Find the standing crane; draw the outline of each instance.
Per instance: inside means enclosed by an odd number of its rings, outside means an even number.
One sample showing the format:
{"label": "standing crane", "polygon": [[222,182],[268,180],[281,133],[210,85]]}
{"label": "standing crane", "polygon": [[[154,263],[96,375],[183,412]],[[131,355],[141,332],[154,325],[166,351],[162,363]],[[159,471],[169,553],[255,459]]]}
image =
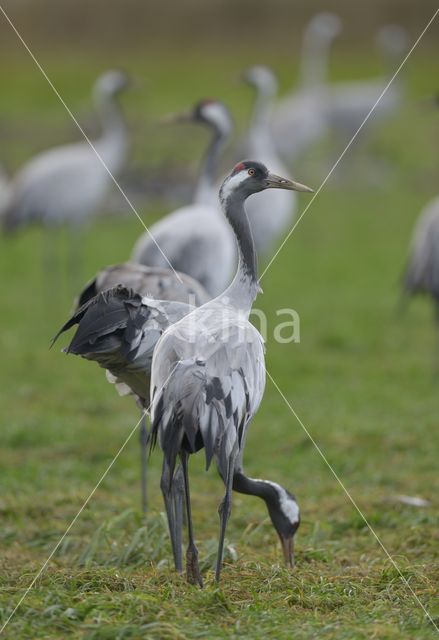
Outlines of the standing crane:
{"label": "standing crane", "polygon": [[292,162],[303,152],[323,136],[327,129],[327,114],[326,105],[329,50],[334,38],[341,32],[341,21],[335,14],[324,12],[314,16],[306,27],[303,37],[299,83],[284,97],[280,101],[274,110],[272,122],[273,132],[277,148],[283,157]]}
{"label": "standing crane", "polygon": [[196,309],[168,328],[159,340],[154,351],[151,373],[151,414],[152,430],[151,447],[158,440],[164,456],[161,483],[169,524],[177,570],[182,571],[181,549],[176,548],[176,541],[180,540],[179,530],[182,524],[172,512],[173,479],[178,457],[182,466],[189,540],[186,555],[187,580],[203,587],[193,532],[188,471],[188,456],[204,448],[207,468],[214,458],[226,488],[224,498],[219,508],[220,532],[215,578],[220,579],[226,527],[231,509],[231,490],[261,497],[266,503],[271,520],[281,540],[287,564],[292,564],[293,538],[299,524],[299,509],[293,496],[277,483],[247,478],[243,473],[242,459],[247,428],[263,397],[265,382],[264,348],[262,336],[248,320],[252,305],[260,289],[257,277],[256,254],[244,203],[249,196],[269,188],[303,191],[312,191],[307,187],[270,173],[264,165],[255,161],[245,161],[237,164],[220,189],[220,199],[223,210],[236,236],[239,258],[238,269],[233,281],[220,296]]}
{"label": "standing crane", "polygon": [[94,149],[85,141],[58,147],[39,153],[22,167],[12,180],[10,197],[3,218],[3,226],[6,231],[12,231],[29,223],[38,222],[50,228],[66,222],[76,229],[82,228],[86,222],[97,210],[102,203],[112,182],[112,175],[117,175],[125,163],[127,153],[128,139],[126,125],[117,100],[119,94],[128,87],[128,76],[120,71],[108,71],[98,78],[92,91],[100,114],[102,129],[101,137],[93,142]]}
{"label": "standing crane", "polygon": [[[328,126],[338,134],[344,143],[350,140],[362,124],[369,111],[380,96],[394,73],[407,47],[408,37],[405,29],[396,25],[388,25],[383,27],[378,31],[376,41],[381,52],[386,69],[386,74],[377,78],[366,80],[337,83],[328,90],[326,106],[327,105]],[[368,126],[372,123],[376,126],[384,120],[394,115],[402,105],[404,96],[404,81],[403,74],[398,74],[382,96],[378,103]]]}
{"label": "standing crane", "polygon": [[406,294],[413,295],[420,293],[425,293],[432,297],[435,307],[436,319],[439,324],[439,197],[435,197],[423,210],[416,224],[412,239],[411,248],[403,284]]}
{"label": "standing crane", "polygon": [[204,159],[193,202],[189,205],[180,208],[161,219],[138,239],[131,256],[133,261],[149,266],[160,267],[168,267],[167,258],[174,269],[189,275],[199,282],[211,296],[218,295],[230,282],[236,260],[236,251],[233,235],[220,210],[215,189],[215,174],[222,149],[232,130],[232,122],[230,114],[225,105],[216,100],[202,100],[191,112],[172,117],[174,121],[194,122],[202,124],[211,130],[212,135],[208,149]]}
{"label": "standing crane", "polygon": [[[103,268],[84,288],[78,297],[73,315],[64,325],[53,341],[63,332],[78,323],[79,327],[67,351],[98,362],[106,371],[108,381],[114,384],[120,395],[134,395],[141,412],[139,435],[141,454],[141,492],[143,514],[147,509],[147,459],[146,452],[149,437],[145,413],[149,404],[149,382],[152,351],[161,332],[171,323],[193,308],[209,300],[207,293],[197,282],[185,274],[176,273],[169,269],[152,268],[128,262]],[[139,352],[137,341],[147,333],[148,339]]]}
{"label": "standing crane", "polygon": [[[278,154],[272,133],[270,123],[273,105],[277,92],[277,80],[274,74],[268,67],[257,65],[246,70],[243,77],[250,86],[255,89],[256,96],[250,126],[247,133],[245,149],[245,156],[256,158],[276,173],[288,177],[288,171]],[[290,227],[296,212],[297,204],[296,193],[284,190],[267,190],[248,200],[246,207],[258,256],[267,256],[280,236]],[[273,215],[267,215],[267,211],[271,211]]]}

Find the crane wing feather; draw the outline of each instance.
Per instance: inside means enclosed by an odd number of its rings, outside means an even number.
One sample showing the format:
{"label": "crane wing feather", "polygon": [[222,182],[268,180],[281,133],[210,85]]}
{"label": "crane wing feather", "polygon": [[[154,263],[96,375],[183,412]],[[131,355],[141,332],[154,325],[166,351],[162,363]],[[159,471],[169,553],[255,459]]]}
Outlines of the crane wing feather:
{"label": "crane wing feather", "polygon": [[152,370],[152,447],[158,439],[170,469],[174,470],[178,453],[182,446],[193,452],[205,447],[206,469],[215,457],[221,475],[225,478],[229,456],[235,446],[241,446],[244,433],[262,398],[265,382],[265,371],[262,338],[253,326],[248,323],[227,328],[227,340],[214,339],[198,340],[196,345],[187,342],[178,334],[177,325],[165,332],[154,355]]}
{"label": "crane wing feather", "polygon": [[126,391],[126,386],[144,402],[149,396],[149,380],[153,352],[158,341],[164,330],[187,314],[192,308],[188,304],[166,301],[158,301],[143,297],[122,285],[100,293],[75,312],[54,338],[53,342],[65,331],[78,323],[76,332],[66,351],[96,362],[112,374],[109,380],[120,385],[120,389]]}

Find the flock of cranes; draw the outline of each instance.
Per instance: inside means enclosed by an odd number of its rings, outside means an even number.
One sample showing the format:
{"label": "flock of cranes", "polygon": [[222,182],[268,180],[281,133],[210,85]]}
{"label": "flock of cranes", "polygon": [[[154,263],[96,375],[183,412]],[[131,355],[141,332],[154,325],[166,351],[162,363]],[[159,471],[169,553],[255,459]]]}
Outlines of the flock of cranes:
{"label": "flock of cranes", "polygon": [[[197,123],[208,129],[209,139],[192,202],[164,216],[138,239],[127,262],[102,269],[85,287],[77,299],[75,311],[56,336],[76,326],[75,334],[66,351],[99,363],[120,394],[133,395],[141,411],[142,504],[145,511],[147,503],[146,480],[147,448],[158,442],[163,453],[161,484],[176,570],[183,571],[182,544],[183,516],[185,511],[189,538],[185,562],[188,581],[203,586],[192,522],[188,467],[189,456],[204,448],[207,468],[214,459],[226,489],[219,510],[221,524],[215,578],[220,579],[226,526],[231,510],[231,490],[260,497],[265,503],[273,525],[281,541],[286,564],[293,565],[294,536],[301,520],[295,496],[276,482],[246,477],[242,464],[247,429],[263,398],[265,379],[263,339],[248,318],[259,289],[255,255],[267,258],[290,227],[297,209],[297,193],[312,190],[290,178],[290,164],[331,128],[349,141],[388,82],[386,76],[371,81],[334,85],[328,84],[328,58],[331,43],[341,30],[340,20],[330,13],[316,15],[305,30],[299,86],[277,101],[277,80],[270,68],[256,65],[246,70],[242,78],[255,92],[253,112],[240,152],[251,160],[237,162],[230,174],[217,183],[223,148],[233,135],[233,121],[227,106],[218,100],[201,100],[190,111],[166,117],[167,122]],[[65,222],[80,228],[101,207],[109,187],[126,162],[129,141],[126,124],[117,98],[130,85],[126,74],[110,70],[98,79],[93,90],[101,120],[102,133],[99,139],[51,149],[34,157],[9,181],[0,175],[0,207],[4,229],[11,231],[34,221],[50,226]],[[404,282],[409,292],[428,291],[435,299],[439,318],[439,200],[432,202],[419,222]],[[399,62],[408,42],[401,28],[393,26],[380,31],[379,41],[386,54]],[[376,122],[395,113],[403,101],[403,86],[397,81],[389,87],[377,112]],[[151,434],[146,425],[145,413],[150,414]]]}

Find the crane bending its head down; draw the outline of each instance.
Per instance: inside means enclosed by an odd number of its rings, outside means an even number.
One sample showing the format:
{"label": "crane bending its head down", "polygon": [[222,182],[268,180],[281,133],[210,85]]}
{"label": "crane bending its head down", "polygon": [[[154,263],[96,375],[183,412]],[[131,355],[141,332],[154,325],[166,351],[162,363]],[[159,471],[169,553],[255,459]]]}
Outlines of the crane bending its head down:
{"label": "crane bending its head down", "polygon": [[186,558],[188,581],[202,585],[192,525],[188,470],[188,456],[204,448],[207,468],[214,459],[227,489],[220,507],[220,534],[215,579],[220,577],[226,527],[231,509],[231,489],[260,497],[265,501],[273,524],[281,539],[286,560],[292,565],[293,536],[299,524],[299,510],[293,496],[278,484],[245,477],[242,462],[246,430],[262,399],[265,385],[264,349],[262,336],[248,320],[253,302],[259,290],[256,266],[256,257],[248,219],[244,207],[244,201],[251,195],[270,188],[304,191],[312,191],[308,187],[270,173],[264,165],[255,161],[244,161],[237,164],[220,189],[220,199],[223,210],[236,236],[239,254],[238,270],[231,285],[216,298],[196,309],[167,329],[159,340],[154,351],[151,373],[151,397],[152,445],[158,439],[164,455],[161,486],[165,502],[177,571],[181,569],[181,549],[177,548],[181,523],[174,517],[171,497],[174,474],[178,457],[182,464],[185,489],[189,541]]}

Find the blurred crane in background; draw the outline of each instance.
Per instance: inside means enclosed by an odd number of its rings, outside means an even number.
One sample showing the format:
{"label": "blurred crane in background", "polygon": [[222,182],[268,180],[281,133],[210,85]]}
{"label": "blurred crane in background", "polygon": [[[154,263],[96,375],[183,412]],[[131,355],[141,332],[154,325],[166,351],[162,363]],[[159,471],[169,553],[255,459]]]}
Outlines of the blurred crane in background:
{"label": "blurred crane in background", "polygon": [[403,283],[405,293],[409,295],[424,293],[430,296],[434,302],[436,319],[439,324],[439,197],[435,197],[422,211],[415,227],[412,239],[410,252]]}
{"label": "blurred crane in background", "polygon": [[[327,109],[328,123],[336,136],[341,140],[343,145],[351,139],[363,122],[369,111],[380,96],[401,62],[408,45],[408,34],[402,27],[395,25],[388,25],[383,27],[378,31],[376,40],[381,53],[386,70],[386,74],[374,79],[337,83],[329,88],[326,105]],[[400,73],[392,82],[380,99],[367,126],[377,126],[383,121],[396,114],[403,104],[405,90],[404,81],[404,73]]]}
{"label": "blurred crane in background", "polygon": [[[243,78],[256,92],[254,105],[250,123],[245,142],[245,156],[256,158],[271,169],[276,173],[289,178],[288,171],[278,154],[271,129],[271,119],[273,106],[278,90],[277,80],[273,72],[265,66],[253,66],[245,71]],[[246,206],[253,237],[258,255],[266,257],[274,247],[276,242],[280,237],[290,226],[296,212],[297,204],[296,193],[284,190],[266,190],[256,196],[248,199]]]}
{"label": "blurred crane in background", "polygon": [[173,122],[191,122],[203,124],[211,130],[211,140],[203,162],[192,204],[180,208],[161,219],[139,238],[132,252],[132,260],[148,266],[168,267],[167,259],[175,269],[191,276],[204,287],[211,296],[218,295],[230,281],[236,261],[236,251],[233,235],[220,210],[215,181],[219,158],[224,145],[231,135],[233,125],[229,111],[223,103],[213,100],[203,100],[190,112],[167,118]]}
{"label": "blurred crane in background", "polygon": [[[129,86],[128,75],[119,71],[108,71],[96,80],[93,93],[99,111],[102,128],[102,135],[92,143],[95,149],[86,141],[57,147],[40,153],[26,163],[11,182],[8,201],[3,217],[3,226],[6,231],[13,231],[25,225],[36,222],[40,223],[47,227],[52,227],[67,223],[75,230],[82,229],[84,225],[102,204],[112,182],[112,176],[117,175],[125,163],[128,145],[128,137],[126,124],[118,103],[117,96]],[[73,269],[79,267],[78,261],[72,260]]]}
{"label": "blurred crane in background", "polygon": [[319,13],[312,18],[304,31],[300,67],[300,74],[299,81],[287,95],[281,98],[274,110],[272,122],[274,136],[278,150],[285,159],[292,162],[301,154],[322,137],[327,132],[327,115],[326,104],[328,84],[328,63],[330,47],[334,39],[341,32],[341,20],[333,13]]}

